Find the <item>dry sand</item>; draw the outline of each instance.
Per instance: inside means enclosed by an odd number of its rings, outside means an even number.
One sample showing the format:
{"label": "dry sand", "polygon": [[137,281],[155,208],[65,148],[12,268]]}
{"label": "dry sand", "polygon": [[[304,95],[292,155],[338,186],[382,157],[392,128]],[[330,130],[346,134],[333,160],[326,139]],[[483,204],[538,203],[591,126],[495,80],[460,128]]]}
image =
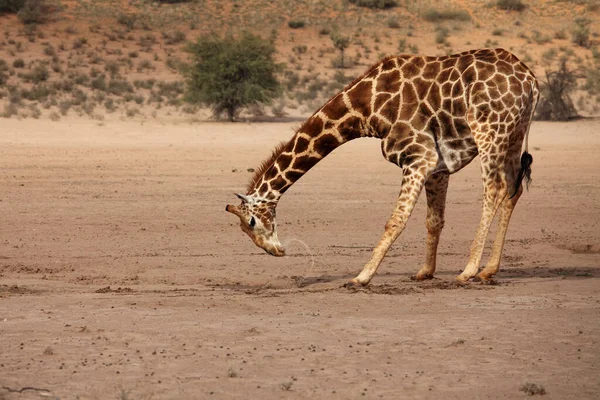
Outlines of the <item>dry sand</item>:
{"label": "dry sand", "polygon": [[401,171],[381,158],[378,140],[358,140],[339,148],[285,194],[278,208],[279,238],[304,240],[315,258],[298,242],[289,243],[287,258],[273,258],[256,248],[237,226],[236,218],[223,210],[226,203],[235,201],[233,191],[243,191],[250,174],[276,143],[291,136],[297,123],[250,124],[129,122],[43,121],[2,120],[0,140],[0,399],[77,399],[292,398],[526,398],[521,388],[527,382],[541,385],[552,399],[591,399],[600,396],[600,120],[567,123],[534,123],[530,139],[534,181],[513,215],[497,286],[469,285],[461,289],[450,283],[465,264],[480,215],[481,188],[478,160],[451,178],[446,224],[439,250],[437,280],[421,283],[409,281],[424,259],[424,199],[423,195],[406,229],[385,260],[369,288],[354,292],[340,287],[360,271],[381,234],[399,191]]}

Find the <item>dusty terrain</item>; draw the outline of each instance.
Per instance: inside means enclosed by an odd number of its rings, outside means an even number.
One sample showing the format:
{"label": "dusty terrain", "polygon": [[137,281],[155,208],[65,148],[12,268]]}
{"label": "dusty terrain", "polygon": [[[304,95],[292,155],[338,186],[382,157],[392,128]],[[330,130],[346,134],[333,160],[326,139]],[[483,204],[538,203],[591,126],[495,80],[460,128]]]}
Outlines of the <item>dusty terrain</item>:
{"label": "dusty terrain", "polygon": [[409,225],[386,259],[369,288],[352,292],[340,286],[360,271],[381,233],[399,190],[400,170],[382,159],[378,141],[361,139],[339,148],[286,193],[277,209],[281,238],[303,240],[313,254],[298,242],[290,242],[286,258],[273,258],[256,249],[224,207],[249,180],[248,168],[256,167],[276,143],[291,136],[298,123],[245,124],[96,122],[67,119],[57,122],[3,120],[0,147],[0,399],[62,398],[66,399],[299,398],[526,398],[522,386],[529,383],[545,388],[547,399],[596,399],[600,390],[600,158],[600,120],[590,120],[564,124],[534,123],[530,139],[534,182],[514,213],[497,286],[453,286],[452,280],[465,263],[479,217],[481,192],[477,160],[451,179],[446,227],[441,240],[437,279],[420,284],[409,279],[420,267],[424,249],[424,198],[420,199]]}

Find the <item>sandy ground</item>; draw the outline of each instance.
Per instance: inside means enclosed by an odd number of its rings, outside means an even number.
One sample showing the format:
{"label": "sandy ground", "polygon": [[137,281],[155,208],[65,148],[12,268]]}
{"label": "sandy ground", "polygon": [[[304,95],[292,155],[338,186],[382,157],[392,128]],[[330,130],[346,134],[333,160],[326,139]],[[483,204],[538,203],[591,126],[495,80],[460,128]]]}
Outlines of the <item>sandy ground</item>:
{"label": "sandy ground", "polygon": [[524,383],[540,385],[551,399],[593,399],[600,394],[600,120],[564,124],[534,123],[529,144],[534,158],[532,188],[522,198],[514,213],[497,286],[455,286],[450,283],[466,262],[480,214],[481,189],[478,160],[451,178],[446,224],[439,250],[437,279],[421,284],[410,280],[424,258],[424,197],[369,288],[352,292],[340,286],[360,271],[382,232],[399,190],[400,170],[382,159],[377,140],[357,140],[338,149],[286,193],[277,209],[281,240],[301,239],[288,245],[288,258],[272,258],[256,248],[237,226],[236,218],[223,210],[235,191],[243,191],[250,174],[276,143],[291,136],[297,123],[249,124],[116,122],[1,120],[0,147],[0,399],[40,399],[329,398],[525,398]]}

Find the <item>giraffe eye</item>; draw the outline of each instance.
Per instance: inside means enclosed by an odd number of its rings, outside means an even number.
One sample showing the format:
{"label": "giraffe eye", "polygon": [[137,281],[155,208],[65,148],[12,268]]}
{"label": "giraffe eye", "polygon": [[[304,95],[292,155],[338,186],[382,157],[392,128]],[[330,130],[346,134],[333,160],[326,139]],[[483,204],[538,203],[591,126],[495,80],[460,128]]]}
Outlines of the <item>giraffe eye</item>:
{"label": "giraffe eye", "polygon": [[250,227],[253,228],[254,228],[255,224],[256,226],[256,221],[254,217],[251,217],[249,224]]}

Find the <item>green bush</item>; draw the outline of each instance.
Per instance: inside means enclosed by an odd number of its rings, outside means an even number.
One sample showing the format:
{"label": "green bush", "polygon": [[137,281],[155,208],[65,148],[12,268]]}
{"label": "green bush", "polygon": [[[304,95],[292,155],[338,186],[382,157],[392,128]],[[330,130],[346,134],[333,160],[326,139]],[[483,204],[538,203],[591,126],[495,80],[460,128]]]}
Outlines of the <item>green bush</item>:
{"label": "green bush", "polygon": [[509,11],[516,11],[520,12],[524,10],[528,6],[521,1],[523,0],[497,0],[496,2],[496,6],[497,8]]}
{"label": "green bush", "polygon": [[374,9],[387,9],[399,6],[398,1],[394,0],[349,0],[349,2],[356,5],[356,6],[369,8]]}
{"label": "green bush", "polygon": [[242,108],[259,103],[269,103],[280,94],[281,88],[276,76],[282,67],[274,61],[275,47],[273,43],[249,33],[245,33],[236,38],[230,35],[221,38],[204,36],[188,46],[187,51],[192,55],[192,63],[187,72],[186,100],[192,103],[201,103],[211,106],[216,117],[226,113],[228,120],[233,121]]}

